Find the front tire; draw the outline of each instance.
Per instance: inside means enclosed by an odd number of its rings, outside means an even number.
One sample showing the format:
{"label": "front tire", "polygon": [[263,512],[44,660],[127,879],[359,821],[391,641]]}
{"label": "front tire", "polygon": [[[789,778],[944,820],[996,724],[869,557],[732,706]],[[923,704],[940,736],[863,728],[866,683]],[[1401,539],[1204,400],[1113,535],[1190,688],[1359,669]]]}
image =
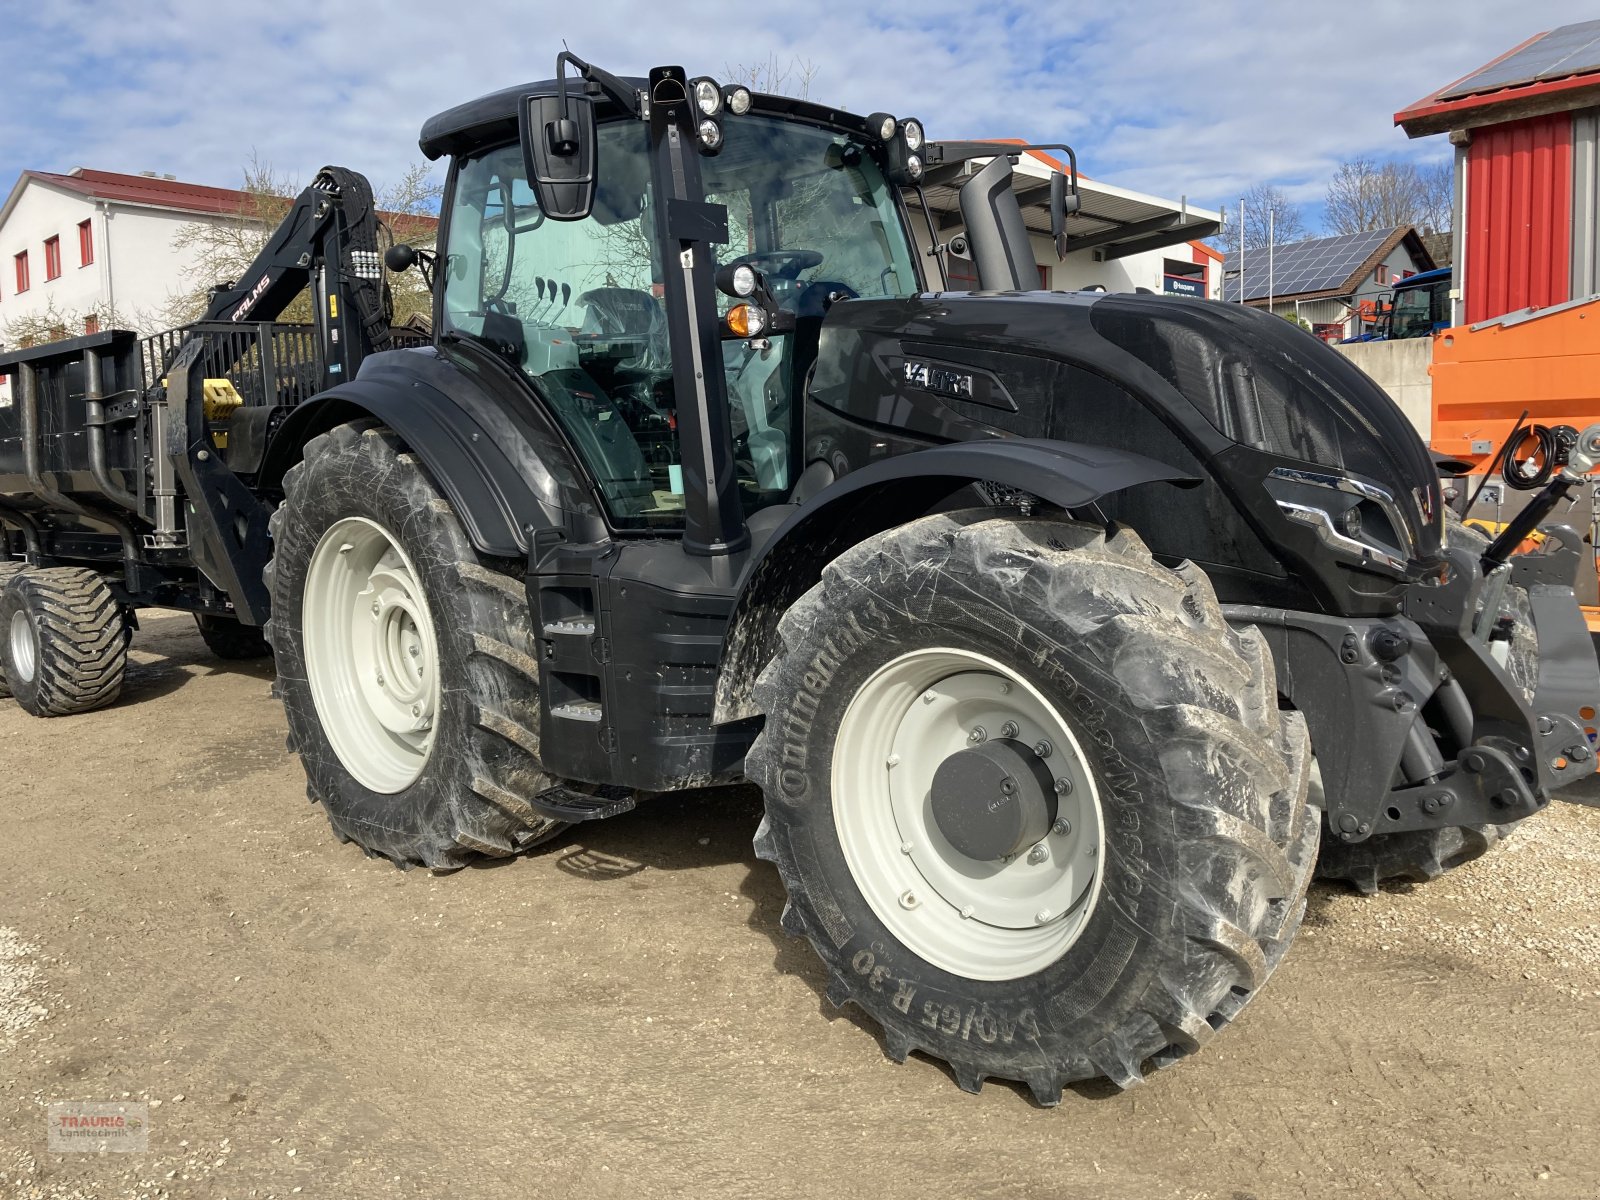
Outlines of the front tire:
{"label": "front tire", "polygon": [[[767,798],[756,853],[777,865],[788,893],[783,928],[808,938],[829,969],[831,1000],[857,1003],[883,1027],[887,1053],[898,1061],[915,1048],[948,1062],[960,1087],[975,1092],[987,1076],[1025,1081],[1042,1104],[1058,1102],[1063,1084],[1102,1075],[1125,1087],[1206,1043],[1264,983],[1297,930],[1319,838],[1320,814],[1307,804],[1310,752],[1302,718],[1278,710],[1270,657],[1258,633],[1229,629],[1203,573],[1158,566],[1137,536],[1058,521],[1007,521],[963,514],[928,517],[871,539],[837,559],[781,622],[782,648],[756,685],[767,722],[746,763]],[[953,823],[939,776],[955,760],[983,773],[989,761],[1016,764],[1001,781],[1030,777],[1059,798],[1036,846],[1037,821],[994,858],[983,813],[1006,809],[998,794],[966,812],[978,834]],[[986,745],[997,721],[1009,746],[984,758],[962,753]],[[1065,855],[1078,872],[1071,880],[1048,876]],[[1034,738],[1054,744],[1030,760],[1025,751]]]}
{"label": "front tire", "polygon": [[267,626],[290,733],[308,775],[308,797],[323,804],[336,834],[402,866],[459,867],[480,855],[506,857],[556,835],[566,826],[538,815],[526,800],[551,785],[538,760],[538,671],[526,595],[511,566],[478,556],[453,511],[394,433],[373,423],[340,425],[306,444],[304,459],[284,476],[285,501],[273,515],[274,556],[265,572],[274,616]]}

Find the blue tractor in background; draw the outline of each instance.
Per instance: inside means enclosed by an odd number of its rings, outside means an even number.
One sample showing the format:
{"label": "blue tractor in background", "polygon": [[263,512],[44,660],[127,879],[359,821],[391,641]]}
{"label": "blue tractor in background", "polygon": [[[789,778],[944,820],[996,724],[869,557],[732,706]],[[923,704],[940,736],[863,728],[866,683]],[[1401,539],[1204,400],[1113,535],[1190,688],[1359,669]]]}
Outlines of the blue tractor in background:
{"label": "blue tractor in background", "polygon": [[1351,342],[1398,340],[1427,337],[1449,327],[1452,323],[1450,293],[1453,277],[1452,267],[1446,266],[1411,276],[1396,283],[1391,294],[1379,300],[1373,326],[1358,335],[1344,340]]}

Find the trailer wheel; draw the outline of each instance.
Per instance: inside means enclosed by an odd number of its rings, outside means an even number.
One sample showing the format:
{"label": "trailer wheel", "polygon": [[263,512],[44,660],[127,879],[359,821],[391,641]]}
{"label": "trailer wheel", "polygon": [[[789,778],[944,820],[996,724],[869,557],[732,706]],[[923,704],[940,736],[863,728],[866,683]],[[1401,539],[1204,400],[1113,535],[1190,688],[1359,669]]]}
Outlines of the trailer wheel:
{"label": "trailer wheel", "polygon": [[14,571],[0,594],[0,668],[19,705],[34,716],[47,717],[70,715],[108,706],[118,698],[123,687],[129,631],[123,610],[98,574],[87,569],[56,567]]}
{"label": "trailer wheel", "polygon": [[898,1062],[915,1049],[946,1061],[963,1090],[977,1091],[986,1077],[1022,1080],[1041,1104],[1058,1103],[1063,1084],[1104,1075],[1124,1088],[1205,1044],[1263,985],[1298,929],[1319,837],[1320,813],[1308,801],[1311,758],[1303,718],[1278,711],[1270,655],[1258,633],[1228,628],[1206,577],[1189,563],[1174,571],[1156,564],[1138,536],[1062,521],[985,519],[981,513],[921,518],[848,550],[781,620],[782,648],[755,686],[767,721],[746,762],[767,797],[756,853],[777,865],[788,893],[782,927],[809,940],[828,968],[830,1000],[856,1003],[883,1027],[886,1052]]}
{"label": "trailer wheel", "polygon": [[[1332,831],[1325,836],[1317,870],[1318,878],[1348,883],[1364,895],[1373,895],[1383,882],[1425,883],[1478,858],[1511,835],[1521,821],[1506,823],[1407,831],[1374,836],[1357,843],[1345,843]],[[1502,613],[1515,619],[1510,642],[1497,642],[1507,673],[1530,700],[1533,696],[1538,670],[1537,638],[1533,629],[1529,596],[1523,587],[1508,586]],[[1481,552],[1489,546],[1489,537],[1463,523],[1454,510],[1446,510],[1445,543]]]}
{"label": "trailer wheel", "polygon": [[272,649],[260,628],[245,625],[236,619],[197,612],[195,618],[199,632],[208,649],[218,658],[239,661],[256,659],[271,656]]}
{"label": "trailer wheel", "polygon": [[[27,564],[9,561],[0,563],[0,593],[2,593],[12,577],[25,569]],[[0,698],[7,698],[11,696],[12,692],[3,672],[3,654],[0,654]]]}
{"label": "trailer wheel", "polygon": [[340,426],[306,444],[304,459],[284,476],[285,501],[271,518],[275,553],[265,572],[274,614],[267,626],[288,721],[290,748],[298,752],[308,775],[308,796],[324,806],[336,834],[402,866],[458,867],[480,855],[508,856],[553,836],[565,826],[537,815],[525,799],[552,785],[538,761],[538,671],[526,594],[512,564],[481,558],[417,460],[387,428],[364,422]]}

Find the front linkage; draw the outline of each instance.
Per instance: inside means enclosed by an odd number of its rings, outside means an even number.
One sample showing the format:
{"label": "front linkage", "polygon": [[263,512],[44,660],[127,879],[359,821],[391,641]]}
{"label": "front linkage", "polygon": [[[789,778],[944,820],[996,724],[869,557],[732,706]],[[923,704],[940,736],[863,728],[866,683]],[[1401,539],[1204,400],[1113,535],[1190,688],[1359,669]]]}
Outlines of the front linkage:
{"label": "front linkage", "polygon": [[[1588,737],[1600,699],[1600,671],[1573,590],[1585,551],[1579,535],[1568,526],[1548,526],[1540,553],[1512,556],[1515,548],[1600,461],[1600,425],[1585,430],[1567,468],[1529,505],[1526,513],[1479,557],[1460,547],[1445,548],[1442,569],[1408,590],[1400,616],[1360,620],[1249,606],[1229,606],[1229,621],[1259,626],[1274,651],[1280,691],[1308,716],[1313,731],[1325,731],[1316,749],[1324,780],[1328,828],[1346,842],[1360,842],[1375,834],[1513,822],[1547,806],[1552,793],[1594,772],[1597,762]],[[1531,700],[1516,685],[1491,650],[1507,586],[1527,591],[1538,648],[1538,675]]]}

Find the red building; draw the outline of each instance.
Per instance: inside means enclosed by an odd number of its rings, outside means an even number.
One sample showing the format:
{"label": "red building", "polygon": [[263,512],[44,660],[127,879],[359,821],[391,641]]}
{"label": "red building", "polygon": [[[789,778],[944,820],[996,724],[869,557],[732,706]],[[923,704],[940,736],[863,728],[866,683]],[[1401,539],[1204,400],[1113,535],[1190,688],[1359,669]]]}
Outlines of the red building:
{"label": "red building", "polygon": [[1454,324],[1473,324],[1529,308],[1544,308],[1600,293],[1600,208],[1600,154],[1600,19],[1542,33],[1395,114],[1394,120],[1412,138],[1447,132],[1457,151],[1453,247],[1457,294]]}

